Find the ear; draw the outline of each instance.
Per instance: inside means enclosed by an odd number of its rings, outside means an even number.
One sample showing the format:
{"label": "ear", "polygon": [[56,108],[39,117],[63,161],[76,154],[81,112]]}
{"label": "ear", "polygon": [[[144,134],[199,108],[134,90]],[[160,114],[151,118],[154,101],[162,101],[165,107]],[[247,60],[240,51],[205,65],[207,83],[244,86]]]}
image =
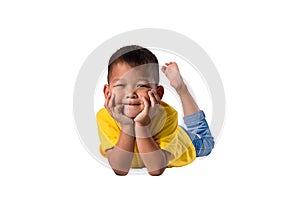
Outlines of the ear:
{"label": "ear", "polygon": [[157,87],[157,93],[159,96],[161,100],[164,94],[164,87],[160,85],[158,86]]}
{"label": "ear", "polygon": [[107,84],[105,84],[103,90],[103,92],[106,99],[109,93],[109,85]]}

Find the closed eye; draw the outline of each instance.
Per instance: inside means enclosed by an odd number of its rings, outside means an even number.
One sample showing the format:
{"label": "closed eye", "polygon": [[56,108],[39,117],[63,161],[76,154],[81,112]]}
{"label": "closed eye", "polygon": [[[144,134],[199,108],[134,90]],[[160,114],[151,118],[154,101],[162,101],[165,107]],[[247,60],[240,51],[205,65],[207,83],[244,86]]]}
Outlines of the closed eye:
{"label": "closed eye", "polygon": [[117,84],[112,87],[124,87],[126,85],[124,84]]}
{"label": "closed eye", "polygon": [[148,85],[143,84],[139,84],[138,86],[137,84],[137,87],[141,87],[150,88],[150,86]]}

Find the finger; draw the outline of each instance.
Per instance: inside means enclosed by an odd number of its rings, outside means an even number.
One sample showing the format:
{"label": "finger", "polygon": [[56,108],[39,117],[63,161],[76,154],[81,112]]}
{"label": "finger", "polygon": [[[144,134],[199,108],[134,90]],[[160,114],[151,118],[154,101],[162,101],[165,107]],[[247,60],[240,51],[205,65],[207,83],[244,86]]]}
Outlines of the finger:
{"label": "finger", "polygon": [[161,102],[160,96],[158,94],[154,89],[153,92],[153,93],[157,103],[158,104],[162,103]]}
{"label": "finger", "polygon": [[111,100],[111,94],[110,92],[105,100],[104,107],[105,105],[105,107],[112,116],[112,111],[110,106],[109,108],[109,103]]}
{"label": "finger", "polygon": [[110,98],[108,102],[108,109],[112,116],[116,116],[114,115],[116,114],[114,109],[115,107],[114,101],[115,97],[115,94],[112,93]]}
{"label": "finger", "polygon": [[114,106],[114,99],[115,95],[113,94],[111,94],[111,97],[108,103],[108,106],[111,110]]}
{"label": "finger", "polygon": [[162,69],[162,71],[164,74],[167,68],[166,66],[162,66],[161,71]]}
{"label": "finger", "polygon": [[155,97],[153,93],[153,90],[150,90],[148,93],[150,98],[151,106],[152,107],[154,107],[157,102],[156,101]]}
{"label": "finger", "polygon": [[149,111],[150,106],[148,101],[144,96],[143,98],[144,106],[144,110],[147,114]]}
{"label": "finger", "polygon": [[115,119],[119,121],[119,119],[120,115],[121,115],[119,111],[119,107],[117,106],[111,108],[111,112],[114,118]]}
{"label": "finger", "polygon": [[119,115],[122,115],[123,111],[123,105],[117,105],[114,107],[114,111]]}
{"label": "finger", "polygon": [[104,106],[107,107],[108,107],[108,103],[111,95],[109,92],[107,96],[105,99]]}

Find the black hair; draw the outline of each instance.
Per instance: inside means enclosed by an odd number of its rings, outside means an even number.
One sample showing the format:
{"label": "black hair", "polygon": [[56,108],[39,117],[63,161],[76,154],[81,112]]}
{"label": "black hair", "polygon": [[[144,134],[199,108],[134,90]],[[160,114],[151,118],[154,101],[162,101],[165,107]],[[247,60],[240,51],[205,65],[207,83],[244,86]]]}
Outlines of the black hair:
{"label": "black hair", "polygon": [[108,65],[108,71],[107,80],[109,84],[109,79],[112,71],[113,65],[114,65],[120,62],[125,62],[132,67],[134,67],[142,65],[149,64],[149,66],[155,67],[155,71],[157,74],[158,80],[159,78],[159,65],[157,57],[149,50],[146,48],[136,45],[129,45],[131,46],[126,46],[121,48],[118,50],[110,57]]}

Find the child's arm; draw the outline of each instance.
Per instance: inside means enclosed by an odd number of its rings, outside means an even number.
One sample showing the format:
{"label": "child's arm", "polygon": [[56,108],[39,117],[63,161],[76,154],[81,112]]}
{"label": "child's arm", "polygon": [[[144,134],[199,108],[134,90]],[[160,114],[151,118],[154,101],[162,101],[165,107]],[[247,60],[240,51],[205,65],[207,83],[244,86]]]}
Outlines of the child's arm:
{"label": "child's arm", "polygon": [[133,136],[128,135],[128,134],[121,131],[119,140],[117,144],[113,148],[106,151],[106,154],[110,165],[114,172],[118,175],[127,175],[130,169],[131,164],[133,156],[133,149],[135,140]]}
{"label": "child's arm", "polygon": [[155,176],[161,175],[164,171],[169,161],[170,155],[170,153],[166,151],[160,149],[160,148],[151,135],[149,128],[150,127],[136,126],[135,129],[137,134],[145,136],[145,135],[149,135],[151,137],[144,137],[138,136],[136,139],[137,145],[140,155],[140,156],[144,163],[147,169],[149,174]]}
{"label": "child's arm", "polygon": [[106,154],[110,165],[114,171],[117,175],[127,175],[130,169],[131,164],[133,156],[135,138],[134,137],[134,129],[133,120],[129,118],[122,114],[121,109],[122,111],[122,107],[114,105],[114,95],[108,94],[108,95],[105,101],[105,107],[114,119],[118,121],[121,125],[122,130],[121,131],[119,139],[117,143],[113,148],[106,151]]}
{"label": "child's arm", "polygon": [[153,90],[147,92],[150,98],[151,106],[148,101],[144,97],[144,110],[134,119],[135,123],[135,134],[137,145],[140,155],[140,156],[144,163],[150,175],[161,175],[164,171],[169,161],[170,153],[160,149],[160,148],[153,138],[153,133],[150,132],[150,127],[148,126],[160,105],[160,99],[157,93]]}

